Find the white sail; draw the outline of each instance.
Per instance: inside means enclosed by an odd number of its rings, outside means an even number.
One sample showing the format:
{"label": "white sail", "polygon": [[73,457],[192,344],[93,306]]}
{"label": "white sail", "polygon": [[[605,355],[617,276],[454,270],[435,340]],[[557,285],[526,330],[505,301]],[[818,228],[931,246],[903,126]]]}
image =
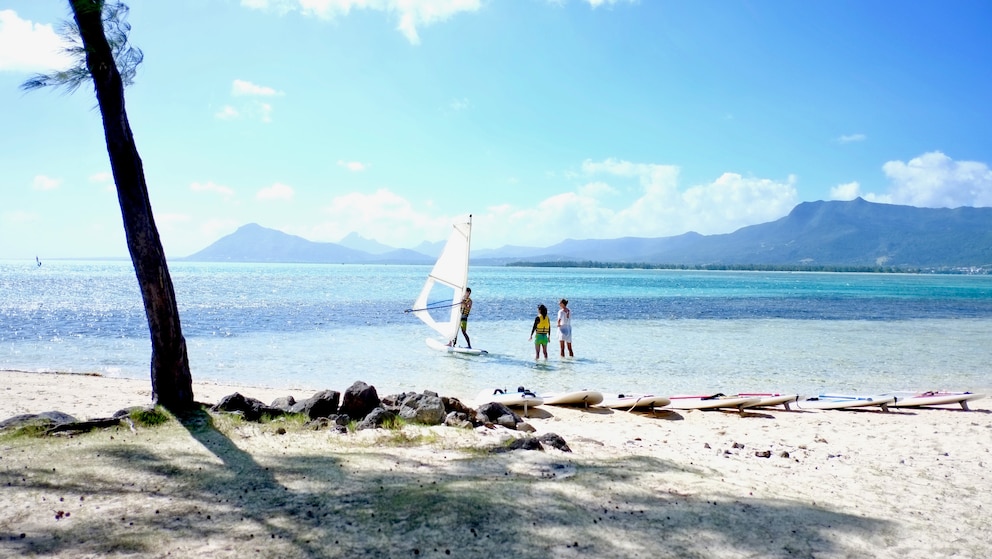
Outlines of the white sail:
{"label": "white sail", "polygon": [[[413,314],[444,337],[445,341],[452,341],[456,338],[460,320],[460,303],[467,288],[471,232],[471,214],[466,222],[455,223],[446,245],[435,264],[414,304]],[[431,315],[432,309],[437,314]]]}

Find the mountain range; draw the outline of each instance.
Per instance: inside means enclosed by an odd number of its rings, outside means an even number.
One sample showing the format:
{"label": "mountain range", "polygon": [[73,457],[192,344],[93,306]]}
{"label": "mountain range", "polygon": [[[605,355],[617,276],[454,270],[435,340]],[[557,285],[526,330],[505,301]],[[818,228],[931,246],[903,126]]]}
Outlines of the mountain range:
{"label": "mountain range", "polygon": [[[704,235],[692,232],[670,237],[567,240],[548,247],[505,246],[497,249],[472,250],[472,264],[490,265],[557,262],[699,266],[765,265],[774,266],[929,268],[992,267],[992,208],[929,208],[873,203],[860,198],[850,201],[821,201],[800,203],[787,216],[771,222],[748,226],[728,234]],[[397,249],[352,233],[337,243],[316,242],[250,223],[185,259],[191,261],[431,264],[445,244],[424,242],[413,249]]]}

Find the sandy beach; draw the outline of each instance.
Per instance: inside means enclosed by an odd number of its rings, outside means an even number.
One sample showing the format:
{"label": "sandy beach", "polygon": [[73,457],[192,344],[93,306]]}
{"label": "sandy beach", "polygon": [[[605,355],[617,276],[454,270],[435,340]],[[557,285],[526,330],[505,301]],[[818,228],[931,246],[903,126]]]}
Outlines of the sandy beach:
{"label": "sandy beach", "polygon": [[[484,451],[519,433],[498,428],[409,427],[344,434],[218,419],[197,427],[177,422],[153,428],[116,428],[70,437],[0,439],[0,557],[490,557],[989,557],[992,553],[992,398],[971,402],[971,412],[955,407],[882,411],[693,411],[634,413],[542,406],[527,419],[538,434],[557,433],[573,450],[519,451],[495,454]],[[0,418],[56,410],[84,419],[109,416],[119,408],[150,403],[150,382],[91,376],[0,372]],[[313,389],[244,387],[197,383],[196,400],[212,403],[235,391],[268,402],[280,396],[309,397]]]}

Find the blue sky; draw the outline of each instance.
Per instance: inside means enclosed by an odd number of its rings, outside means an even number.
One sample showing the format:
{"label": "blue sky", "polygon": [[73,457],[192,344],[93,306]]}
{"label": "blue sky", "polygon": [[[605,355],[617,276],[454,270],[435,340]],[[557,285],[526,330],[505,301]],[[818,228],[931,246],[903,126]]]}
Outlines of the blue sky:
{"label": "blue sky", "polygon": [[[185,257],[250,222],[318,241],[337,242],[351,232],[400,248],[445,239],[452,219],[474,213],[474,247],[546,246],[568,238],[662,237],[693,231],[710,235],[780,218],[802,201],[854,199],[930,207],[992,206],[992,32],[992,3],[982,0],[855,1],[473,0],[136,0],[130,3],[131,41],[146,54],[134,84],[126,90],[127,109],[143,163],[158,226],[168,257]],[[63,66],[56,29],[70,15],[65,1],[0,0],[0,258],[122,257],[128,255],[92,86],[85,85],[74,94],[18,89],[30,75]]]}

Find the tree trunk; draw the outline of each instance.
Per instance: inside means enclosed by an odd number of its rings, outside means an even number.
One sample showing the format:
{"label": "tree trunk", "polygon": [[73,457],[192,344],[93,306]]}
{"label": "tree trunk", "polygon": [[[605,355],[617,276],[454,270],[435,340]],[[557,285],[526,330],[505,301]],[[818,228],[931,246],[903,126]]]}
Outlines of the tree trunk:
{"label": "tree trunk", "polygon": [[154,220],[141,160],[137,150],[125,110],[123,84],[104,31],[102,16],[103,0],[69,0],[86,53],[86,63],[93,80],[103,123],[108,152],[119,199],[128,246],[141,292],[149,328],[152,348],[151,367],[152,397],[155,402],[175,411],[190,408],[193,403],[192,383],[185,340],[182,334],[177,303],[164,252]]}

